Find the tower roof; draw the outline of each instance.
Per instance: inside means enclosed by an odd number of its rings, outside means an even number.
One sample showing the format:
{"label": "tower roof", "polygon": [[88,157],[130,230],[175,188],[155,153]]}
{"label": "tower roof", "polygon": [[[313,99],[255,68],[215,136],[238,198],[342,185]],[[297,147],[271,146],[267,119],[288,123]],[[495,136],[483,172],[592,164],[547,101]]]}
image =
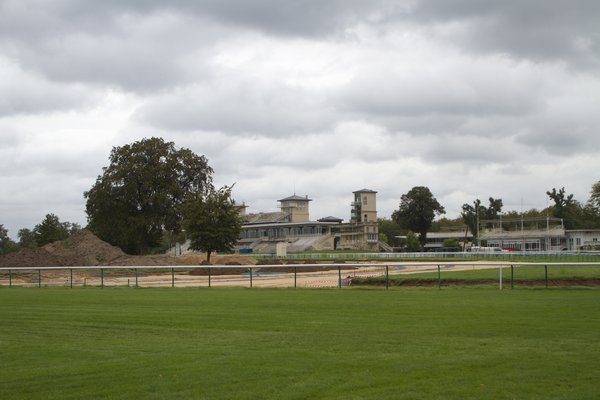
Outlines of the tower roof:
{"label": "tower roof", "polygon": [[278,200],[279,202],[286,201],[312,201],[312,199],[309,199],[308,196],[303,197],[301,196],[297,196],[295,193],[294,195],[287,197],[283,199]]}
{"label": "tower roof", "polygon": [[352,193],[376,193],[378,192],[373,190],[367,189],[362,189],[360,190],[355,191]]}

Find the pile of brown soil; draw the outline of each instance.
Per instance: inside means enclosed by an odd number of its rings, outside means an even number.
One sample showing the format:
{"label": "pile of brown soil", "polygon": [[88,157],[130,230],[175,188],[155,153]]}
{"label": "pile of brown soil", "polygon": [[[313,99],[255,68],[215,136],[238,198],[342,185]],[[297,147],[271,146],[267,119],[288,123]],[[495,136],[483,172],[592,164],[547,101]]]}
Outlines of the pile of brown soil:
{"label": "pile of brown soil", "polygon": [[55,256],[64,258],[79,265],[102,265],[126,255],[119,247],[113,246],[101,240],[90,231],[84,229],[65,240],[51,243],[43,246],[43,249]]}
{"label": "pile of brown soil", "polygon": [[102,265],[115,259],[126,255],[122,250],[103,241],[98,238],[88,230],[83,230],[64,240],[51,243],[39,248],[29,249],[23,249],[18,252],[5,255],[0,258],[0,265],[7,267],[31,267],[54,266],[87,266]]}
{"label": "pile of brown soil", "polygon": [[[26,267],[67,266],[94,266],[98,265],[117,266],[162,266],[185,265],[201,265],[206,263],[206,255],[198,254],[179,256],[160,255],[138,256],[127,255],[119,248],[101,240],[91,232],[84,229],[65,240],[51,243],[39,248],[29,249],[23,249],[18,252],[0,256],[0,267]],[[221,265],[236,263],[240,265],[256,264],[256,259],[251,257],[232,255],[212,255],[210,264]]]}

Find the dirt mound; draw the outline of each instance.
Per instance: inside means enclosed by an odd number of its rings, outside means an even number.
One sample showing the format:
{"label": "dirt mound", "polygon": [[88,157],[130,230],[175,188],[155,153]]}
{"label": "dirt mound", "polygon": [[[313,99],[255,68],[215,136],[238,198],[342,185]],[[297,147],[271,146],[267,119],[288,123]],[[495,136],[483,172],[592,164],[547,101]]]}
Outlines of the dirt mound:
{"label": "dirt mound", "polygon": [[[198,254],[179,256],[160,255],[136,256],[128,255],[119,248],[101,240],[91,232],[84,229],[65,240],[51,243],[39,248],[29,249],[23,249],[18,252],[0,256],[0,266],[7,267],[34,267],[57,266],[94,266],[98,265],[119,266],[161,266],[184,265],[200,265],[205,263],[206,255]],[[256,264],[256,260],[251,257],[231,255],[213,255],[210,262],[215,265],[224,265],[230,263],[237,263],[241,265]]]}
{"label": "dirt mound", "polygon": [[0,257],[0,266],[5,267],[30,267],[53,266],[57,266],[68,265],[68,260],[51,254],[42,248],[35,248],[33,249],[23,249],[15,253],[11,253],[1,256]]}
{"label": "dirt mound", "polygon": [[69,259],[73,262],[82,265],[99,265],[107,263],[120,257],[125,256],[125,254],[119,247],[113,246],[101,240],[91,232],[85,229],[68,238],[67,240],[54,242],[43,246],[44,250],[53,255]]}
{"label": "dirt mound", "polygon": [[88,230],[83,230],[64,240],[51,243],[39,248],[29,249],[23,249],[16,253],[11,253],[4,256],[0,257],[0,265],[8,267],[69,266],[87,266],[102,265],[125,255],[122,250],[101,240]]}
{"label": "dirt mound", "polygon": [[[160,255],[134,256],[126,255],[111,260],[107,265],[116,266],[165,266],[184,265],[197,266],[206,264],[206,255],[202,254],[188,254],[180,256]],[[237,263],[237,265],[252,265],[256,264],[256,259],[247,256],[225,255],[213,255],[211,258],[211,265],[231,265],[231,263]]]}

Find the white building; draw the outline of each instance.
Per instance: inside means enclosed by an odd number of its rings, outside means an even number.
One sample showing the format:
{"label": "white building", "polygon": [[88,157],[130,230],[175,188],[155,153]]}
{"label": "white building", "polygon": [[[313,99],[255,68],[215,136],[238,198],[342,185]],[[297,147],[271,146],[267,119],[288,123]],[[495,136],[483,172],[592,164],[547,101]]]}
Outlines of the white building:
{"label": "white building", "polygon": [[567,238],[568,250],[595,250],[600,248],[600,230],[596,229],[580,229],[576,230],[566,230]]}

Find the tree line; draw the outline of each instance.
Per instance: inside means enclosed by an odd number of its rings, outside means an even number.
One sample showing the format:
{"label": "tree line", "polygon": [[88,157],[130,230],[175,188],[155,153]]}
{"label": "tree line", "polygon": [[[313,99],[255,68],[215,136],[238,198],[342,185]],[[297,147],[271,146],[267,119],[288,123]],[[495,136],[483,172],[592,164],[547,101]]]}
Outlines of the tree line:
{"label": "tree line", "polygon": [[71,235],[81,230],[81,226],[77,223],[65,222],[60,222],[59,217],[53,214],[47,214],[44,219],[32,229],[25,228],[18,230],[18,241],[13,241],[8,235],[8,230],[0,223],[0,255],[5,254],[25,248],[33,248],[43,246],[54,241],[67,239]]}
{"label": "tree line", "polygon": [[[87,228],[103,240],[119,247],[129,254],[148,254],[158,249],[165,250],[165,244],[190,239],[190,249],[207,252],[209,261],[211,252],[227,252],[232,250],[241,232],[242,219],[232,196],[232,186],[214,187],[212,180],[213,170],[204,156],[200,156],[185,148],[176,148],[173,142],[167,142],[160,138],[152,137],[119,147],[113,147],[109,157],[109,165],[103,168],[92,187],[83,194],[86,201]],[[422,249],[426,242],[427,232],[438,231],[447,226],[465,225],[476,236],[478,221],[496,219],[501,215],[505,218],[550,216],[563,219],[566,229],[600,228],[600,181],[593,185],[589,200],[583,204],[574,199],[573,194],[567,194],[564,188],[548,190],[546,194],[555,204],[543,210],[532,209],[521,213],[514,211],[502,212],[503,200],[489,197],[487,206],[478,199],[463,205],[461,214],[457,219],[437,218],[445,214],[445,210],[426,186],[417,186],[401,196],[399,208],[393,212],[391,219],[379,219],[380,239],[393,246],[399,246],[396,236],[406,236],[406,249],[416,251]],[[18,243],[11,240],[6,229],[0,224],[0,255],[23,248],[31,248],[67,238],[82,228],[78,224],[60,221],[56,215],[48,214],[33,230],[21,229],[18,233]]]}
{"label": "tree line", "polygon": [[[173,142],[167,142],[160,138],[152,137],[119,147],[113,147],[109,157],[109,165],[103,168],[91,189],[84,193],[88,223],[86,227],[101,239],[122,249],[129,254],[148,254],[169,240],[182,240],[183,232],[190,241],[190,249],[206,252],[208,261],[212,252],[222,252],[231,251],[241,232],[242,220],[232,196],[233,185],[215,188],[212,183],[213,170],[204,156],[200,156],[185,148],[176,148]],[[44,222],[29,232],[25,230],[19,231],[19,243],[11,243],[4,228],[0,231],[3,253],[24,247],[41,246],[52,241],[65,239],[80,227],[70,223],[61,223],[55,215],[49,214]]]}
{"label": "tree line", "polygon": [[[592,185],[589,199],[584,203],[575,200],[573,194],[567,194],[564,188],[547,190],[546,194],[553,204],[544,209],[540,210],[534,208],[521,212],[512,210],[503,212],[503,201],[492,197],[488,197],[488,204],[484,205],[480,199],[476,199],[471,203],[463,203],[461,215],[455,219],[441,218],[435,221],[435,217],[445,214],[445,209],[435,198],[427,187],[419,186],[413,188],[401,197],[399,207],[392,215],[391,219],[378,219],[380,239],[393,246],[402,247],[397,237],[402,235],[406,238],[403,246],[408,251],[419,251],[425,246],[427,232],[436,232],[446,228],[464,225],[477,240],[477,225],[483,221],[496,220],[501,217],[507,220],[543,218],[548,217],[562,219],[565,229],[600,229],[600,181]],[[448,241],[444,246],[453,247],[459,246],[456,239]]]}

